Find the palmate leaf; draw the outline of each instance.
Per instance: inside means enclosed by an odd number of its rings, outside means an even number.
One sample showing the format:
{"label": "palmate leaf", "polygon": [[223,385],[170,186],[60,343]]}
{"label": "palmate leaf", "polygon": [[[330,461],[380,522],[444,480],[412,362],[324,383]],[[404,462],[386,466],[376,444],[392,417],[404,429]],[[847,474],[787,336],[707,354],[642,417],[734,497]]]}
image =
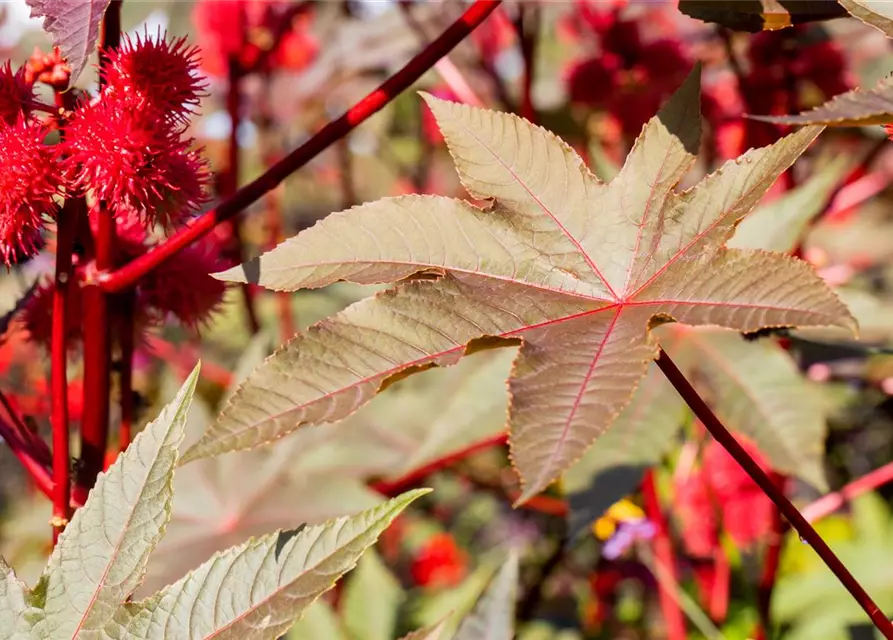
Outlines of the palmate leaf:
{"label": "palmate leaf", "polygon": [[386,199],[333,215],[251,263],[221,274],[223,280],[255,282],[278,291],[321,286],[342,280],[366,284],[397,281],[419,273],[425,274],[353,305],[290,342],[251,375],[204,437],[184,457],[191,459],[262,444],[306,424],[338,420],[354,411],[396,376],[432,366],[453,364],[466,353],[485,347],[522,343],[509,381],[511,456],[524,484],[522,502],[538,492],[577,460],[623,409],[658,349],[648,329],[668,319],[695,325],[712,324],[749,332],[767,326],[854,324],[848,312],[806,263],[780,254],[724,248],[737,223],[822,130],[817,127],[803,129],[766,148],[750,151],[681,194],[672,189],[692,166],[700,138],[699,71],[694,74],[643,131],[617,177],[607,185],[598,181],[569,147],[551,134],[514,116],[427,98],[448,143],[463,183],[473,197],[492,201],[486,209],[449,198],[414,196]]}
{"label": "palmate leaf", "polygon": [[893,123],[893,76],[881,80],[871,90],[856,89],[837,95],[821,105],[797,115],[767,116],[752,114],[748,116],[757,120],[779,124],[839,126],[844,127],[878,125]]}
{"label": "palmate leaf", "polygon": [[100,23],[111,0],[26,0],[33,18],[44,17],[43,30],[51,35],[55,46],[59,47],[71,69],[71,84],[75,82],[80,75],[96,45]]}

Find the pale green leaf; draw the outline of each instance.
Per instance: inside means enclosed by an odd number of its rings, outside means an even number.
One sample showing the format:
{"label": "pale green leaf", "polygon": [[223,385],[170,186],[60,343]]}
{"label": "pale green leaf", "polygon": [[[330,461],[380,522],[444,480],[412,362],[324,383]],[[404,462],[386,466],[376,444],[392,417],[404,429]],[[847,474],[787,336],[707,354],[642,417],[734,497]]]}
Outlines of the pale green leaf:
{"label": "pale green leaf", "polygon": [[356,515],[333,520],[325,524],[274,533],[248,542],[216,555],[197,569],[149,599],[131,606],[129,621],[117,621],[126,636],[146,639],[205,638],[243,640],[276,638],[288,629],[307,607],[355,565],[358,559],[401,511],[429,490],[415,490]]}
{"label": "pale green leaf", "polygon": [[13,570],[1,556],[0,559],[0,571],[4,574],[0,582],[0,637],[4,640],[16,640],[28,638],[30,625],[25,618],[25,614],[29,607],[28,598],[28,589],[16,576]]}
{"label": "pale green leaf", "polygon": [[445,620],[437,624],[414,631],[402,637],[401,640],[442,640],[447,637],[445,633],[447,625],[447,621]]}
{"label": "pale green leaf", "polygon": [[519,563],[517,551],[512,551],[470,615],[463,620],[453,640],[510,640],[514,637],[515,609],[518,589]]}
{"label": "pale green leaf", "polygon": [[39,588],[45,595],[45,604],[34,629],[35,637],[59,640],[98,632],[109,623],[119,606],[139,586],[144,574],[149,554],[162,537],[170,516],[173,473],[178,457],[178,447],[183,437],[186,417],[200,370],[196,367],[171,403],[137,436],[124,454],[104,473],[100,475],[84,506],[77,511],[55,546]]}
{"label": "pale green leaf", "polygon": [[470,613],[498,570],[505,557],[500,554],[498,558],[495,554],[486,559],[464,580],[456,587],[419,598],[411,603],[413,607],[411,618],[414,624],[426,628],[444,624],[443,638],[452,638],[463,617]]}
{"label": "pale green leaf", "polygon": [[357,568],[351,575],[344,589],[341,608],[344,625],[353,640],[393,640],[398,610],[404,598],[402,587],[374,550],[370,548],[359,561]]}
{"label": "pale green leaf", "polygon": [[317,600],[305,610],[303,616],[292,628],[286,636],[288,640],[349,640],[345,634],[336,613],[328,603],[323,600]]}
{"label": "pale green leaf", "polygon": [[811,176],[807,181],[782,195],[768,204],[758,207],[741,221],[727,246],[742,249],[759,249],[790,253],[801,239],[809,222],[824,210],[833,192],[852,167],[852,160],[845,155],[839,155]]}
{"label": "pale green leaf", "polygon": [[819,390],[805,380],[790,355],[773,340],[746,341],[736,332],[708,329],[691,329],[679,326],[667,326],[660,329],[662,344],[727,426],[748,436],[766,456],[774,469],[803,479],[819,489],[827,489],[823,468],[824,449],[827,427]]}
{"label": "pale green leaf", "polygon": [[865,23],[877,29],[889,38],[893,38],[893,4],[888,0],[838,0],[843,7],[853,16]]}
{"label": "pale green leaf", "polygon": [[221,274],[224,279],[249,281],[279,289],[322,286],[341,279],[364,283],[400,280],[421,272],[428,277],[400,284],[353,305],[290,342],[249,377],[202,440],[185,454],[190,459],[263,444],[307,424],[336,421],[354,412],[394,378],[433,366],[447,366],[483,346],[521,345],[509,380],[511,457],[524,485],[521,501],[537,493],[581,457],[627,404],[658,350],[648,331],[656,319],[752,331],[769,325],[853,325],[848,312],[806,263],[775,254],[725,248],[736,224],[819,134],[821,127],[806,128],[726,164],[685,193],[674,189],[693,163],[700,139],[699,74],[697,70],[657,116],[647,124],[618,175],[606,185],[593,176],[576,153],[554,135],[517,117],[426,97],[447,141],[462,182],[473,197],[491,200],[486,209],[453,199],[414,196],[383,200],[333,215],[247,266]]}

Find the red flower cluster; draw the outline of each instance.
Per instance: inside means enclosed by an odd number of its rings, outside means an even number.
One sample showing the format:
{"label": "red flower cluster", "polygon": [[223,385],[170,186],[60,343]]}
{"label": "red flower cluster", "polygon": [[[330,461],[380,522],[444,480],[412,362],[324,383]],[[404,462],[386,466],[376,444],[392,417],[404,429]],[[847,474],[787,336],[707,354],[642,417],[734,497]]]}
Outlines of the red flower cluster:
{"label": "red flower cluster", "polygon": [[[692,473],[685,481],[676,487],[676,510],[683,532],[683,540],[690,554],[700,557],[712,557],[718,545],[718,533],[720,525],[738,546],[749,547],[758,541],[771,530],[774,506],[768,497],[723,448],[711,440],[704,449],[702,469]],[[766,470],[767,466],[761,453],[752,444],[741,442],[749,454]]]}
{"label": "red flower cluster", "polygon": [[411,571],[415,583],[421,586],[433,588],[455,586],[467,575],[467,554],[459,548],[454,539],[449,533],[439,533],[429,538],[418,551],[412,562]]}
{"label": "red flower cluster", "polygon": [[648,119],[656,113],[664,100],[673,93],[689,72],[692,66],[679,41],[668,38],[646,40],[640,30],[640,21],[622,19],[621,14],[622,3],[599,3],[579,1],[571,23],[567,25],[566,31],[597,46],[597,53],[572,65],[567,76],[568,93],[572,102],[604,110],[617,122],[622,132],[628,137],[635,137]]}

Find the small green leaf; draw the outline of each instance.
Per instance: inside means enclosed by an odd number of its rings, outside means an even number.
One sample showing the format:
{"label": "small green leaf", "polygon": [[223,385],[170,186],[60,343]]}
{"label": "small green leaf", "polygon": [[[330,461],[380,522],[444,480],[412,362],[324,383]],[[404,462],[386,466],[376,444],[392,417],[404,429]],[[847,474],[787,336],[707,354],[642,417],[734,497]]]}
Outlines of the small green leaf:
{"label": "small green leaf", "polygon": [[374,549],[369,549],[359,561],[357,568],[351,575],[344,590],[342,613],[344,625],[354,640],[392,640],[396,623],[398,610],[404,598],[403,591],[398,581],[383,563]]}
{"label": "small green leaf", "polygon": [[87,632],[98,632],[109,623],[119,606],[141,584],[149,555],[163,535],[170,516],[173,474],[179,454],[178,448],[183,437],[186,418],[199,374],[197,365],[173,401],[134,440],[123,455],[104,473],[100,475],[84,506],[77,511],[61,536],[50,558],[39,588],[45,591],[45,606],[34,626],[35,637],[56,640],[78,637]]}
{"label": "small green leaf", "polygon": [[401,640],[441,640],[447,637],[445,633],[447,626],[447,621],[446,619],[434,625],[414,631],[402,637]]}
{"label": "small green leaf", "polygon": [[337,615],[330,605],[325,601],[321,599],[315,602],[304,611],[303,616],[292,628],[286,636],[287,640],[349,640],[345,634]]}
{"label": "small green leaf", "polygon": [[483,595],[472,613],[462,621],[454,640],[511,640],[514,636],[515,608],[517,595],[519,572],[519,561],[517,551],[513,550]]}
{"label": "small green leaf", "polygon": [[358,559],[388,526],[409,504],[430,490],[414,490],[360,514],[336,519],[321,525],[274,533],[248,542],[216,555],[195,570],[146,601],[133,605],[130,610],[132,618],[117,628],[127,636],[152,640],[179,638],[231,640],[273,639],[284,633],[310,604],[355,566]]}

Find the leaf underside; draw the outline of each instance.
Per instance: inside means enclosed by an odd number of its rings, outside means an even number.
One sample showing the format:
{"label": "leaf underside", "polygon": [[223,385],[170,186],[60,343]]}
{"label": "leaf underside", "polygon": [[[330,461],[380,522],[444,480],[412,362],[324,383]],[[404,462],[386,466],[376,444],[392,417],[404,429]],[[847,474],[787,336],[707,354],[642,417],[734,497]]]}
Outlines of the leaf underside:
{"label": "leaf underside", "polygon": [[25,0],[30,8],[32,18],[44,17],[43,30],[52,36],[54,45],[59,47],[71,70],[70,84],[74,84],[87,64],[89,58],[95,48],[103,16],[111,0]]}
{"label": "leaf underside", "polygon": [[889,38],[893,37],[893,5],[887,0],[838,0],[840,4],[853,16],[865,23],[877,29]]}
{"label": "leaf underside", "polygon": [[746,332],[769,326],[854,324],[849,313],[806,263],[780,254],[724,247],[741,219],[822,130],[811,126],[730,162],[685,193],[673,189],[693,165],[700,140],[699,77],[697,70],[640,135],[619,174],[609,184],[599,181],[570,147],[548,132],[517,117],[426,97],[447,141],[461,179],[472,198],[490,200],[486,209],[445,197],[408,196],[386,199],[334,214],[247,265],[217,275],[226,281],[252,281],[276,291],[320,287],[342,280],[363,284],[398,282],[417,272],[440,273],[439,279],[404,282],[353,305],[288,343],[247,379],[203,438],[184,457],[190,459],[251,447],[276,439],[304,424],[337,421],[367,402],[392,376],[411,368],[453,364],[482,339],[521,345],[509,378],[511,456],[524,484],[523,501],[542,490],[586,451],[622,411],[658,350],[649,328],[669,319],[692,325],[718,325]]}
{"label": "leaf underside", "polygon": [[843,127],[893,124],[893,76],[882,79],[870,90],[857,89],[835,96],[820,106],[797,115],[773,116],[749,115],[752,119],[779,124],[839,126]]}
{"label": "leaf underside", "polygon": [[513,640],[515,625],[515,612],[519,575],[519,560],[517,552],[513,550],[491,582],[472,612],[462,621],[453,640]]}

